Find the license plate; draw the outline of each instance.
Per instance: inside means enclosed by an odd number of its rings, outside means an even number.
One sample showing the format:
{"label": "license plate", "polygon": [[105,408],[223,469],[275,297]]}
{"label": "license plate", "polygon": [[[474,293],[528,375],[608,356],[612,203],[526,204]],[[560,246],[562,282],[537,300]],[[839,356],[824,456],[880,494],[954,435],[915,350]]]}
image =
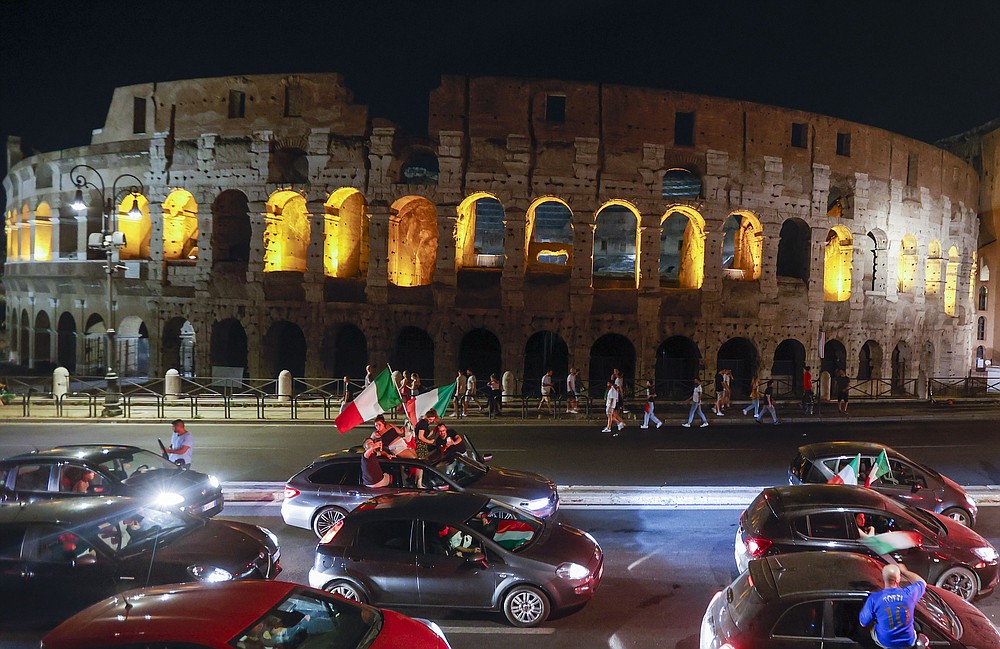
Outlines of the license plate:
{"label": "license plate", "polygon": [[218,501],[216,500],[217,501],[212,501],[201,507],[200,511],[203,512],[208,511],[208,510],[213,508],[213,507],[217,506]]}

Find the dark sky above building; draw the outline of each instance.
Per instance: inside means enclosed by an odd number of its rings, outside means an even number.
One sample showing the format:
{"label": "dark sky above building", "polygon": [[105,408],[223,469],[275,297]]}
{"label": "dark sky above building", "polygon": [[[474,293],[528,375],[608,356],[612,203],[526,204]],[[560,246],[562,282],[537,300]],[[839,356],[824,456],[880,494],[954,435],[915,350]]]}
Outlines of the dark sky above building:
{"label": "dark sky above building", "polygon": [[70,2],[47,0],[3,0],[0,4],[0,137],[19,135],[30,150],[47,151],[89,143],[91,130],[102,126],[113,88],[136,83],[240,74],[325,71],[343,73],[358,102],[372,106],[372,115],[391,118],[411,130],[424,130],[427,93],[444,73],[563,79],[665,88],[796,108],[870,124],[927,141],[953,135],[1000,117],[1000,50],[995,43],[1000,3],[984,1],[940,2],[869,0],[865,2],[659,0],[655,1],[599,0],[418,1],[354,0],[252,2],[248,0],[98,0]]}

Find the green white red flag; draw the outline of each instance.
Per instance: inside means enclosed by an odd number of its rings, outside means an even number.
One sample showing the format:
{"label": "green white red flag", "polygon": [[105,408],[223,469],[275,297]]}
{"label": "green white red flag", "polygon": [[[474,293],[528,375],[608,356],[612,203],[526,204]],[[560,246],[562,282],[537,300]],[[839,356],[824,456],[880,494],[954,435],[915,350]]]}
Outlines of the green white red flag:
{"label": "green white red flag", "polygon": [[494,535],[494,540],[503,547],[509,549],[514,549],[531,540],[534,534],[533,528],[528,524],[524,522],[515,520],[502,519],[498,523],[497,531]]}
{"label": "green white red flag", "polygon": [[378,374],[373,381],[358,394],[353,401],[345,405],[344,409],[337,417],[334,422],[339,432],[343,434],[355,427],[384,413],[401,404],[401,399],[388,368]]}
{"label": "green white red flag", "polygon": [[922,540],[920,533],[912,531],[892,531],[868,537],[864,537],[859,540],[862,544],[880,556],[890,554],[894,552],[921,546]]}
{"label": "green white red flag", "polygon": [[860,453],[839,471],[839,473],[828,480],[828,484],[858,485],[858,476],[860,465]]}
{"label": "green white red flag", "polygon": [[415,426],[418,420],[429,410],[433,408],[440,416],[444,416],[447,408],[456,391],[456,382],[451,382],[446,385],[422,393],[407,401],[404,405],[407,417],[411,424]]}
{"label": "green white red flag", "polygon": [[886,451],[887,450],[883,449],[876,460],[868,474],[865,481],[865,487],[870,487],[873,483],[884,475],[891,474]]}

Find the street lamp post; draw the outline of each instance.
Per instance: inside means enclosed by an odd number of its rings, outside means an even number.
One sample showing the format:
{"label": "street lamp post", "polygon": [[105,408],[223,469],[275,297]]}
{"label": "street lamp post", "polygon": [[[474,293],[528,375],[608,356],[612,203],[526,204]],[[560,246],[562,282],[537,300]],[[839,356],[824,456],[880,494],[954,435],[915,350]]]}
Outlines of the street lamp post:
{"label": "street lamp post", "polygon": [[[106,359],[107,363],[105,400],[102,417],[116,417],[122,414],[119,378],[117,373],[114,289],[113,281],[115,272],[118,268],[116,255],[126,243],[125,234],[117,229],[117,210],[115,204],[119,194],[118,183],[124,179],[135,183],[121,189],[122,193],[136,196],[142,193],[143,185],[140,179],[131,174],[122,174],[114,179],[111,195],[106,195],[104,179],[97,170],[87,164],[78,164],[71,169],[70,176],[77,189],[72,207],[79,212],[85,212],[87,207],[83,200],[83,188],[90,187],[98,192],[102,205],[102,228],[100,233],[91,233],[88,238],[88,248],[103,252],[106,260],[106,277],[108,324],[106,331]],[[133,218],[142,217],[136,200],[128,213]],[[96,179],[96,183],[85,176],[87,172]]]}

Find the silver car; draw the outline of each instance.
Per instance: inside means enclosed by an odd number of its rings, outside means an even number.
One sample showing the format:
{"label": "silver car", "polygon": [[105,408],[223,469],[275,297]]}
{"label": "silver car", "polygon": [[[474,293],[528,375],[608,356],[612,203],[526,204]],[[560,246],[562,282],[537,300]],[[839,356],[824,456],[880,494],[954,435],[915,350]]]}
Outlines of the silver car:
{"label": "silver car", "polygon": [[407,491],[444,491],[482,494],[542,518],[552,517],[558,509],[558,496],[556,484],[544,477],[534,473],[486,465],[464,455],[435,460],[400,459],[380,459],[382,471],[393,477],[389,487],[371,488],[361,483],[361,452],[358,448],[322,455],[286,482],[281,512],[285,523],[292,526],[310,529],[320,538],[349,512],[370,498]]}

